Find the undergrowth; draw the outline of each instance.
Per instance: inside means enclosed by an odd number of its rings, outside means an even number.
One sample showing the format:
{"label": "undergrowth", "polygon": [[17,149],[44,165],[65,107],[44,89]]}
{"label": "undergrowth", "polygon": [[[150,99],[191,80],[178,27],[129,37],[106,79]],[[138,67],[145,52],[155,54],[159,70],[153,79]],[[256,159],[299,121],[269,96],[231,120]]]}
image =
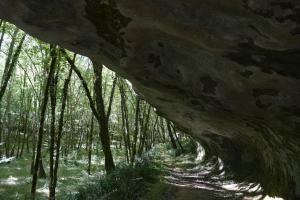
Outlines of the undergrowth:
{"label": "undergrowth", "polygon": [[147,192],[147,185],[150,183],[155,183],[157,180],[161,171],[153,162],[147,159],[143,159],[143,160],[136,163],[135,165],[119,164],[113,172],[107,175],[103,175],[92,183],[88,183],[77,188],[77,193],[67,195],[66,200],[120,200],[118,199],[127,200],[133,200],[138,199],[142,196]]}
{"label": "undergrowth", "polygon": [[187,153],[196,154],[198,153],[197,150],[198,145],[197,144],[195,141],[195,140],[189,138],[189,139],[184,140],[183,139],[182,144],[184,151],[183,153]]}
{"label": "undergrowth", "polygon": [[192,139],[189,138],[181,141],[180,142],[182,149],[180,147],[178,141],[177,143],[178,145],[176,150],[173,149],[171,143],[167,143],[165,147],[167,148],[165,149],[172,151],[172,152],[174,156],[178,156],[182,154],[197,154],[197,143]]}

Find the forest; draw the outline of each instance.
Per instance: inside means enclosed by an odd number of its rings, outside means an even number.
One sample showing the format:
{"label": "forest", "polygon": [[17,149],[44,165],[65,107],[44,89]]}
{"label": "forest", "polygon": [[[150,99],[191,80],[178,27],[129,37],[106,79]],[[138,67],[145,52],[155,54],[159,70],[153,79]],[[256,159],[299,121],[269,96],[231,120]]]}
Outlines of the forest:
{"label": "forest", "polygon": [[[50,199],[55,199],[55,189],[59,178],[58,174],[60,162],[74,162],[75,166],[89,174],[104,170],[108,173],[114,170],[119,163],[132,165],[136,162],[136,158],[140,157],[151,149],[157,144],[171,141],[174,149],[180,144],[174,124],[158,115],[153,107],[140,98],[134,91],[129,82],[118,76],[104,66],[92,62],[87,58],[73,53],[54,45],[49,45],[31,37],[9,23],[1,21],[1,69],[2,77],[1,81],[0,104],[1,127],[0,131],[1,157],[1,164],[6,163],[23,162],[28,171],[24,172],[32,175],[31,195],[36,193],[39,179],[48,179]],[[76,162],[77,158],[83,158],[82,163]]]}
{"label": "forest", "polygon": [[129,82],[100,63],[93,62],[87,57],[74,53],[54,44],[48,44],[32,37],[8,22],[0,20],[0,73],[1,77],[0,100],[0,199],[79,199],[131,199],[152,200],[159,199],[241,199],[245,197],[261,199],[266,197],[258,183],[233,182],[230,175],[224,176],[225,170],[221,160],[216,157],[207,160],[203,149],[196,139],[185,133],[185,129],[165,118],[138,93]]}

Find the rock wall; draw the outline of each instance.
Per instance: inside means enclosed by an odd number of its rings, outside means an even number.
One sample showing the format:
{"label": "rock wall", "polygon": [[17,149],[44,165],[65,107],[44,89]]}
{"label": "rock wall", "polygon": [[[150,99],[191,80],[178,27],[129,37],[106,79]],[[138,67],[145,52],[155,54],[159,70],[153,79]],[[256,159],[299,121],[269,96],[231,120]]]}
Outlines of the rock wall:
{"label": "rock wall", "polygon": [[131,81],[138,92],[165,116],[199,139],[211,155],[218,155],[223,159],[228,170],[232,171],[238,179],[260,182],[268,194],[279,195],[292,199],[300,195],[300,43],[300,0],[294,0],[133,0],[0,0],[0,18],[10,21],[29,33],[45,41],[57,44],[101,62]]}

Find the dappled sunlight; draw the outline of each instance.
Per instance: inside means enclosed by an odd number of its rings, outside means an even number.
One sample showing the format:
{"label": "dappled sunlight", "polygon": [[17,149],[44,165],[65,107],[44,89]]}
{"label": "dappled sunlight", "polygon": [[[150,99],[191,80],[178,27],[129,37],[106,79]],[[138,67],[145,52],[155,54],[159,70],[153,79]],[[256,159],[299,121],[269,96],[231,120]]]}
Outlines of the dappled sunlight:
{"label": "dappled sunlight", "polygon": [[165,166],[168,168],[168,172],[166,176],[164,176],[165,183],[173,187],[180,188],[181,193],[184,189],[188,191],[190,190],[194,193],[198,190],[199,193],[208,193],[214,196],[221,199],[226,197],[231,198],[258,199],[263,198],[262,194],[262,189],[260,185],[255,183],[237,182],[226,178],[226,172],[224,169],[224,165],[221,159],[219,158],[212,159],[211,161],[204,163],[203,161],[205,153],[198,143],[198,154],[195,155],[189,154],[174,157],[164,153]]}
{"label": "dappled sunlight", "polygon": [[198,144],[197,147],[197,156],[195,160],[195,161],[200,162],[202,162],[204,160],[205,154],[205,150],[202,146]]}
{"label": "dappled sunlight", "polygon": [[1,159],[0,160],[0,164],[4,163],[8,163],[14,160],[15,158],[16,157],[11,157],[7,158],[5,157]]}
{"label": "dappled sunlight", "polygon": [[16,185],[20,184],[19,179],[19,178],[11,176],[8,177],[10,178],[0,180],[0,184],[7,185]]}
{"label": "dappled sunlight", "polygon": [[[83,52],[88,55],[93,44],[88,38],[95,38],[86,31],[87,37],[74,34],[74,27],[69,30],[70,34],[66,34],[64,45],[45,43],[31,36],[5,20],[0,19],[0,73],[2,78],[0,90],[0,200],[19,199],[34,199],[81,200],[86,199],[139,200],[186,200],[251,199],[282,200],[264,195],[293,195],[288,186],[294,184],[291,174],[281,170],[284,163],[272,158],[272,152],[265,143],[266,138],[275,135],[276,130],[269,130],[269,126],[258,122],[264,117],[238,120],[237,116],[233,116],[241,105],[229,106],[223,100],[229,98],[219,98],[219,91],[222,87],[213,69],[201,70],[191,67],[194,73],[186,71],[183,60],[172,61],[167,54],[184,52],[175,49],[193,50],[194,54],[198,48],[190,48],[190,42],[182,46],[179,42],[172,46],[172,41],[159,41],[147,34],[143,38],[153,42],[151,45],[134,44],[141,52],[136,51],[125,60],[121,59],[126,56],[130,38],[124,38],[123,30],[130,22],[131,16],[123,16],[123,6],[106,1],[96,1],[90,0],[85,10],[86,14],[85,18],[95,26],[100,37],[95,43],[101,46],[109,42],[109,49],[97,48],[99,56],[93,54],[90,58],[77,53]],[[281,91],[251,87],[259,109],[265,106],[261,95],[274,97],[282,95]],[[238,75],[239,81],[254,72],[243,72],[239,70],[230,75]],[[48,14],[55,13],[55,8],[46,6],[39,12]],[[142,198],[156,185],[154,192],[157,198]],[[262,141],[252,137],[252,131],[261,130]],[[63,47],[75,47],[80,44],[82,51],[71,52]],[[274,137],[272,147],[281,146],[281,137]],[[30,12],[39,10],[28,4],[29,18],[20,21],[31,21]],[[62,8],[71,8],[84,5],[63,3]],[[175,4],[171,7],[179,11],[182,5],[185,10],[189,5]],[[56,19],[46,19],[53,26],[60,25]],[[235,137],[246,133],[245,142]],[[282,108],[286,115],[295,108]],[[113,66],[121,62],[123,69]],[[111,21],[104,24],[97,18]],[[23,27],[32,33],[39,31]],[[198,63],[197,59],[191,59],[189,63]],[[260,155],[258,150],[264,148],[265,152]],[[81,40],[68,45],[75,38]],[[138,61],[138,65],[124,66]],[[293,156],[284,157],[294,162]],[[231,115],[224,121],[220,120],[226,117],[226,113]],[[168,62],[175,66],[167,68]],[[89,13],[96,7],[96,13]],[[81,30],[89,30],[90,25]],[[217,67],[219,62],[211,62]],[[133,59],[137,54],[140,59]],[[114,70],[105,67],[104,63]],[[33,27],[38,29],[39,23]],[[252,144],[247,148],[248,141]],[[34,0],[27,0],[25,4]],[[189,78],[196,81],[189,82]],[[21,8],[25,7],[16,3]],[[267,181],[266,177],[273,181]]]}
{"label": "dappled sunlight", "polygon": [[283,198],[277,197],[273,197],[267,196],[263,199],[266,200],[285,200]]}
{"label": "dappled sunlight", "polygon": [[42,188],[39,188],[35,191],[38,191],[36,192],[44,196],[48,197],[49,195],[49,190],[48,185],[45,184]]}

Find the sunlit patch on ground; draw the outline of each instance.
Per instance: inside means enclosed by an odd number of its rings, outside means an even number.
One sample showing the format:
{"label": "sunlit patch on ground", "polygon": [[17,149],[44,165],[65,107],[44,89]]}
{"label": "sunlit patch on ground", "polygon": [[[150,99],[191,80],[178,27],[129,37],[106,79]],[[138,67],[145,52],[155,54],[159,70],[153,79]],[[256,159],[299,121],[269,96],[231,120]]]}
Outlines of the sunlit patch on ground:
{"label": "sunlit patch on ground", "polygon": [[4,163],[8,163],[14,160],[15,158],[16,157],[11,157],[7,158],[5,157],[1,159],[0,160],[0,164]]}
{"label": "sunlit patch on ground", "polygon": [[49,196],[49,188],[45,185],[44,187],[40,188],[37,189],[36,192],[42,194],[44,196]]}
{"label": "sunlit patch on ground", "polygon": [[267,196],[263,199],[266,200],[285,200],[283,198],[277,197],[273,197]]}
{"label": "sunlit patch on ground", "polygon": [[1,184],[8,185],[15,185],[19,184],[19,179],[17,177],[9,176],[10,177],[6,179],[2,179],[0,182]]}
{"label": "sunlit patch on ground", "polygon": [[228,179],[224,170],[224,165],[220,159],[216,159],[211,163],[205,164],[201,163],[204,155],[184,155],[175,157],[164,154],[163,159],[168,170],[167,176],[164,176],[165,184],[169,185],[173,190],[172,194],[174,200],[181,199],[186,195],[188,195],[187,199],[200,199],[204,200],[219,199],[246,199],[253,200],[262,198],[261,193],[262,189],[259,184],[242,182],[240,183]]}
{"label": "sunlit patch on ground", "polygon": [[[0,169],[0,200],[7,200],[28,199],[30,195],[31,183],[30,167],[31,165],[31,154],[26,154],[20,159],[15,159],[10,162],[6,162],[1,164]],[[87,176],[86,173],[81,173],[86,170],[87,166],[88,165],[76,162],[79,160],[87,160],[83,158],[76,156],[62,157],[60,164],[58,177],[57,194],[57,199],[64,199],[64,195],[74,191],[78,185],[85,184],[89,181],[91,177],[97,176],[100,174],[95,172],[100,172],[103,170],[103,166],[101,164],[99,156],[93,156],[92,165],[92,172],[93,176]],[[48,188],[47,179],[39,179],[38,182],[37,199],[42,200],[47,199],[48,192]],[[48,159],[44,158],[44,166],[48,177],[49,176],[48,171],[49,171],[48,166]]]}

